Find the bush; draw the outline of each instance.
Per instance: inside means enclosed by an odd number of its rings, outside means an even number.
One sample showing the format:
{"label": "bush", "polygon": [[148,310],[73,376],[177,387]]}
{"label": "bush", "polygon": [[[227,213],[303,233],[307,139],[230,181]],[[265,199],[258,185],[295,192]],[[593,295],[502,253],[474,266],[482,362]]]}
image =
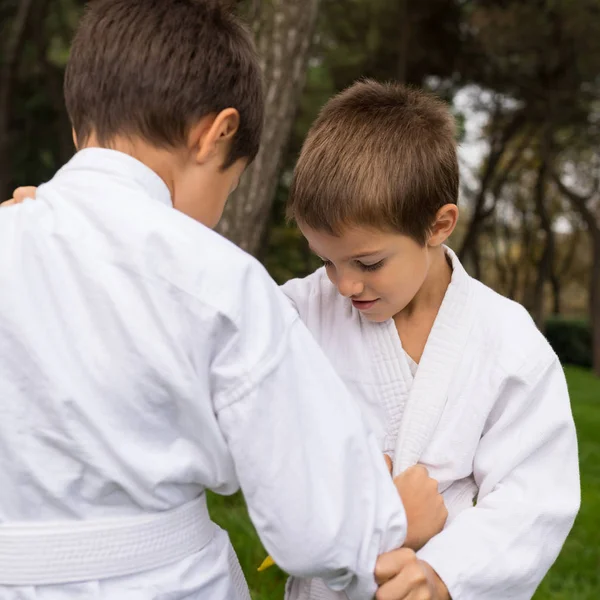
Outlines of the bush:
{"label": "bush", "polygon": [[552,318],[547,321],[545,327],[545,334],[549,342],[560,359],[561,363],[575,365],[587,368],[592,367],[592,338],[591,327],[589,321],[581,319]]}

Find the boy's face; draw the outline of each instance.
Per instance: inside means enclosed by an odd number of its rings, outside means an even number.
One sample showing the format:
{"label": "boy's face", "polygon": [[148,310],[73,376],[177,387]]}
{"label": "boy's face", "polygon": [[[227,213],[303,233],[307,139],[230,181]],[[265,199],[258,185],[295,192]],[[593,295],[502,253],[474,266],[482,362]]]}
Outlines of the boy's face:
{"label": "boy's face", "polygon": [[340,236],[336,236],[299,224],[301,230],[311,248],[323,261],[329,278],[343,296],[348,297],[356,308],[371,321],[382,322],[392,318],[408,306],[421,288],[428,274],[431,258],[428,246],[422,246],[406,235],[364,227],[351,227],[345,229]]}

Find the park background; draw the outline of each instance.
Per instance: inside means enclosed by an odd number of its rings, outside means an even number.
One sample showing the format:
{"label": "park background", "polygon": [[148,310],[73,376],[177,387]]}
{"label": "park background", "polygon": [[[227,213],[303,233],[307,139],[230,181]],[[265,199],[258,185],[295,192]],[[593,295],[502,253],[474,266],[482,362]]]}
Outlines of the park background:
{"label": "park background", "polygon": [[[262,149],[229,202],[219,231],[262,261],[277,282],[307,274],[319,265],[294,227],[286,225],[284,209],[294,164],[306,132],[325,100],[361,77],[400,81],[431,90],[449,102],[458,122],[461,172],[461,222],[450,243],[472,275],[526,307],[564,362],[579,436],[583,501],[580,515],[561,555],[534,598],[538,600],[598,600],[600,596],[600,10],[600,0],[246,0],[230,2],[251,27],[260,53],[267,91],[267,112]],[[73,155],[71,132],[62,97],[62,81],[71,38],[84,5],[84,0],[0,0],[0,200],[8,199],[17,185],[42,183]],[[230,498],[211,497],[212,516],[231,533],[255,600],[281,599],[285,576],[276,567],[261,575],[255,572],[264,555],[239,494]]]}

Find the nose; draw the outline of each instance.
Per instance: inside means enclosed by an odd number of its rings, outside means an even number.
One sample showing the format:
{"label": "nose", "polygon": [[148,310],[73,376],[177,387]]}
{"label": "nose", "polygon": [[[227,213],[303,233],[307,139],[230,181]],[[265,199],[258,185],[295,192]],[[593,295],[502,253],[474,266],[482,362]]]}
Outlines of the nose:
{"label": "nose", "polygon": [[364,292],[364,286],[362,282],[351,274],[338,274],[336,285],[340,294],[345,297],[349,297],[358,296]]}

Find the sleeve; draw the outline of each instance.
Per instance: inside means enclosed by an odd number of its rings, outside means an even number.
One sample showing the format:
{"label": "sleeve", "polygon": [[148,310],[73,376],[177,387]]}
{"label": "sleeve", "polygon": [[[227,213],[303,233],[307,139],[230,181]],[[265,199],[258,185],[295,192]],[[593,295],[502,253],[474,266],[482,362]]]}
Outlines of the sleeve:
{"label": "sleeve", "polygon": [[[566,382],[561,365],[549,349],[541,353],[544,358],[541,367],[539,355],[536,367],[506,381],[488,421],[474,460],[474,474],[479,490],[476,506],[459,514],[445,530],[431,540],[418,554],[419,558],[429,563],[445,583],[453,600],[529,600],[556,558],[571,528],[580,505],[580,490],[576,433],[572,416]],[[531,356],[530,363],[536,362],[536,357]]]}
{"label": "sleeve", "polygon": [[293,279],[288,281],[279,287],[288,300],[290,304],[297,313],[301,315],[305,313],[306,306],[310,292],[310,281],[308,277],[303,279]]}
{"label": "sleeve", "polygon": [[353,600],[372,598],[375,594],[374,567],[378,554],[403,545],[406,531],[406,520],[402,505],[375,440],[362,423],[359,410],[320,349],[279,290],[274,285],[271,291],[246,294],[247,315],[241,314],[239,322],[249,327],[239,327],[215,357],[212,369],[215,411],[235,464],[237,475],[254,525],[264,546],[279,566],[292,575],[300,577],[322,577],[332,589],[342,590]]}

